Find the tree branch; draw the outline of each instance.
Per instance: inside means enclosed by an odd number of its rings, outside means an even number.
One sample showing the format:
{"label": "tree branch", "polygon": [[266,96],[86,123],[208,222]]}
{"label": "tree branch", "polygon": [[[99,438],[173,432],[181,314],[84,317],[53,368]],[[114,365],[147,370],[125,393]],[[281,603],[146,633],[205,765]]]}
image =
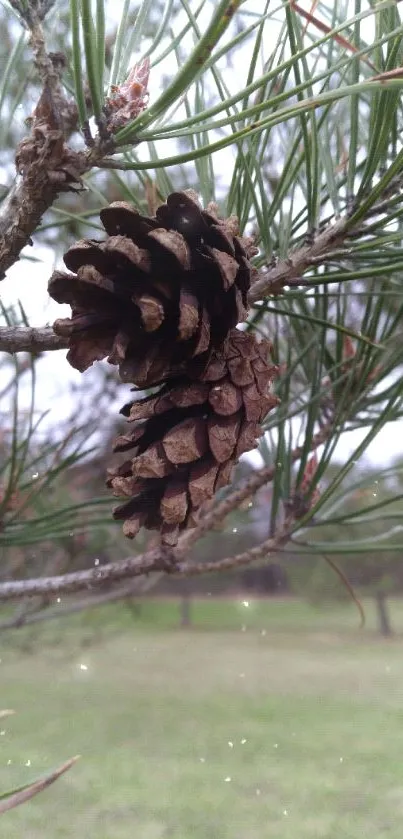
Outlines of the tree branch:
{"label": "tree branch", "polygon": [[113,587],[110,591],[78,600],[65,606],[45,609],[41,607],[36,612],[30,612],[18,613],[10,618],[0,623],[0,632],[12,629],[21,628],[28,625],[44,621],[58,619],[97,607],[129,598],[142,595],[155,585],[161,575],[159,574],[155,574],[142,580],[137,579],[133,582],[117,588]]}
{"label": "tree branch", "polygon": [[5,327],[0,327],[0,350],[8,353],[25,352],[36,353],[51,350],[67,348],[68,344],[68,340],[55,334],[52,327],[42,327],[38,328],[32,327],[7,326]]}
{"label": "tree branch", "polygon": [[113,153],[114,142],[111,137],[97,137],[92,148],[78,151],[67,145],[67,136],[71,131],[72,103],[66,99],[60,81],[61,74],[66,62],[65,57],[59,53],[47,53],[40,16],[32,8],[28,8],[29,15],[25,20],[31,32],[31,44],[37,69],[43,86],[41,95],[31,118],[31,133],[20,142],[15,155],[17,175],[16,180],[0,206],[0,280],[4,278],[6,272],[18,259],[22,249],[28,244],[32,244],[31,237],[37,228],[43,215],[52,205],[61,192],[74,191],[81,187],[81,177],[108,153]]}
{"label": "tree branch", "polygon": [[141,555],[110,563],[98,567],[57,576],[5,582],[0,583],[0,602],[9,600],[40,595],[53,596],[87,590],[108,583],[113,583],[151,573],[164,571],[180,576],[193,576],[208,573],[226,571],[250,564],[265,557],[286,543],[292,533],[293,521],[289,518],[275,536],[266,540],[261,544],[235,556],[227,557],[216,562],[194,563],[188,560],[182,562],[182,556],[185,549],[178,545],[176,549],[169,552],[163,548],[153,549]]}
{"label": "tree branch", "polygon": [[[259,279],[252,285],[248,297],[248,302],[253,303],[263,298],[269,294],[275,294],[281,292],[286,285],[297,285],[305,271],[313,265],[326,261],[328,254],[341,246],[345,238],[350,232],[348,225],[349,217],[344,217],[328,227],[323,232],[318,234],[313,242],[305,245],[292,253],[286,258],[281,260],[274,266],[264,271],[260,271]],[[316,280],[312,282],[320,282],[320,277]]]}

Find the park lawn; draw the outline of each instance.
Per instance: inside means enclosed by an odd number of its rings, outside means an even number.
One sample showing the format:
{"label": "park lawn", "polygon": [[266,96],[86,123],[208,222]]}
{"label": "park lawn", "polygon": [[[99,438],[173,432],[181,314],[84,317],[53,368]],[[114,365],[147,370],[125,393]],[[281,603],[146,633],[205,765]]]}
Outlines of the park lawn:
{"label": "park lawn", "polygon": [[[353,608],[314,609],[296,601],[197,601],[194,630],[177,629],[177,605],[169,601],[148,603],[138,618],[115,606],[72,619],[62,624],[0,637],[0,707],[14,708],[16,715],[2,720],[0,743],[0,791],[38,776],[75,754],[83,755],[73,769],[39,797],[1,817],[0,836],[9,839],[80,839],[271,839],[400,839],[403,834],[403,638],[384,642],[373,633],[370,609],[368,629],[360,630]],[[395,624],[402,626],[403,603],[394,605]]]}

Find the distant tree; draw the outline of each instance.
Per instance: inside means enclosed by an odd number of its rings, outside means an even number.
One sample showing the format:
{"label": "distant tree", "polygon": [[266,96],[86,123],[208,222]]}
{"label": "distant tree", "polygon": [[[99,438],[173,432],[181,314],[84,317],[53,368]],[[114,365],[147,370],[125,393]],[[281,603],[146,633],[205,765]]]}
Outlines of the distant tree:
{"label": "distant tree", "polygon": [[[363,475],[357,468],[356,473],[360,475],[357,486],[351,486],[354,472],[346,483],[340,503],[328,526],[319,519],[312,531],[312,539],[318,546],[325,538],[328,546],[325,556],[330,556],[359,597],[373,597],[376,608],[379,632],[386,637],[394,633],[388,605],[389,597],[403,595],[403,565],[400,544],[403,515],[403,470],[401,462],[397,461],[381,476],[378,469],[366,469]],[[310,599],[317,601],[350,597],[349,591],[335,572],[321,557],[310,557],[309,553],[301,555],[299,570],[294,565],[292,572]],[[377,550],[379,541],[384,549]]]}

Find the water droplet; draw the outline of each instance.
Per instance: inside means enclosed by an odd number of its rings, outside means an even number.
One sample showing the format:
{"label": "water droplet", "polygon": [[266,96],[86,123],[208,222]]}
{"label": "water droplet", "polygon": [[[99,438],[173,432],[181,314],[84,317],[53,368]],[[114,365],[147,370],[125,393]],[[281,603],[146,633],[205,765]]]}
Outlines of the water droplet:
{"label": "water droplet", "polygon": [[372,495],[373,493],[373,497],[377,497],[377,492],[373,492]]}
{"label": "water droplet", "polygon": [[61,599],[62,598],[58,597],[56,602],[59,603],[61,603]]}
{"label": "water droplet", "polygon": [[234,743],[232,741],[228,741],[228,745],[231,749],[232,748],[234,747]]}
{"label": "water droplet", "polygon": [[97,566],[98,566],[100,562],[99,558],[96,558],[94,561],[94,565]]}
{"label": "water droplet", "polygon": [[249,508],[253,507],[253,502],[249,502],[248,507]]}
{"label": "water droplet", "polygon": [[246,600],[242,601],[243,606],[246,608],[248,608],[250,604],[250,602]]}
{"label": "water droplet", "polygon": [[31,767],[31,760],[29,759],[25,762],[25,766],[29,767],[30,765]]}
{"label": "water droplet", "polygon": [[88,666],[82,663],[80,665],[80,670],[85,671],[89,670],[88,669]]}
{"label": "water droplet", "polygon": [[232,530],[233,533],[237,533],[237,529],[235,526]]}
{"label": "water droplet", "polygon": [[226,783],[227,783],[231,782],[231,778],[232,777],[228,776],[224,779]]}

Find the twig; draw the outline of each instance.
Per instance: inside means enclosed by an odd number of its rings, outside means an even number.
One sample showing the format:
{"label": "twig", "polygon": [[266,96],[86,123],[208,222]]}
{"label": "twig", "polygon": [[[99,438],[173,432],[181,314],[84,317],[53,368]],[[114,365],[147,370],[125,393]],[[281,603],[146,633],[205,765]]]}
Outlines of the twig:
{"label": "twig", "polygon": [[292,531],[292,520],[288,519],[276,535],[248,551],[215,562],[199,563],[181,559],[183,552],[179,546],[169,554],[164,548],[153,549],[141,555],[106,564],[101,567],[57,576],[0,583],[0,601],[6,601],[23,597],[42,595],[53,596],[87,590],[98,586],[144,575],[156,571],[165,571],[177,576],[193,576],[206,573],[225,571],[250,564],[276,550],[288,541]]}
{"label": "twig", "polygon": [[[280,260],[276,265],[264,272],[260,271],[260,277],[253,285],[248,295],[249,304],[264,298],[267,294],[280,293],[285,286],[296,282],[312,264],[317,265],[320,257],[325,262],[329,253],[339,248],[350,231],[348,227],[349,217],[344,217],[317,235],[313,243],[307,244],[292,253],[285,259]],[[321,282],[319,277],[316,282]]]}
{"label": "twig", "polygon": [[[182,576],[193,576],[208,573],[214,573],[227,571],[251,564],[256,561],[260,560],[275,552],[285,544],[287,543],[292,533],[294,522],[292,518],[287,518],[283,526],[273,537],[269,538],[257,546],[234,556],[227,557],[217,561],[195,563],[187,561],[177,565],[174,572]],[[1,599],[1,584],[0,586],[0,601]]]}
{"label": "twig", "polygon": [[9,796],[0,800],[0,815],[13,808],[29,800],[52,784],[63,774],[71,768],[81,756],[77,755],[65,762],[53,772],[46,776],[32,783],[21,787],[14,792],[11,792]]}
{"label": "twig", "polygon": [[26,612],[22,616],[19,612],[14,616],[0,623],[0,632],[12,629],[21,628],[28,625],[44,621],[58,619],[103,605],[133,597],[142,595],[156,584],[162,574],[155,574],[142,580],[137,579],[128,585],[122,586],[113,589],[105,593],[86,598],[81,599],[65,606],[44,609],[42,608],[34,613]]}
{"label": "twig", "polygon": [[42,327],[38,328],[32,327],[6,326],[0,328],[0,351],[11,353],[22,352],[38,353],[43,351],[66,348],[68,345],[67,339],[55,334],[52,327]]}
{"label": "twig", "polygon": [[56,69],[55,64],[46,49],[45,38],[43,28],[40,20],[34,10],[30,5],[30,16],[29,27],[31,32],[30,43],[34,57],[34,62],[43,86],[48,86],[55,92],[60,85],[60,76]]}
{"label": "twig", "polygon": [[82,175],[89,170],[108,153],[113,153],[114,145],[113,139],[98,137],[93,147],[86,151],[77,151],[67,145],[67,136],[71,132],[72,104],[66,99],[59,80],[67,59],[61,53],[47,53],[41,19],[50,4],[46,4],[40,9],[30,5],[21,6],[20,13],[31,32],[31,45],[37,70],[42,83],[42,92],[31,119],[31,133],[19,145],[16,152],[17,178],[0,207],[0,280],[4,278],[6,271],[15,263],[24,247],[32,243],[31,237],[37,228],[43,215],[52,205],[60,193],[66,191],[76,191],[81,185]]}

